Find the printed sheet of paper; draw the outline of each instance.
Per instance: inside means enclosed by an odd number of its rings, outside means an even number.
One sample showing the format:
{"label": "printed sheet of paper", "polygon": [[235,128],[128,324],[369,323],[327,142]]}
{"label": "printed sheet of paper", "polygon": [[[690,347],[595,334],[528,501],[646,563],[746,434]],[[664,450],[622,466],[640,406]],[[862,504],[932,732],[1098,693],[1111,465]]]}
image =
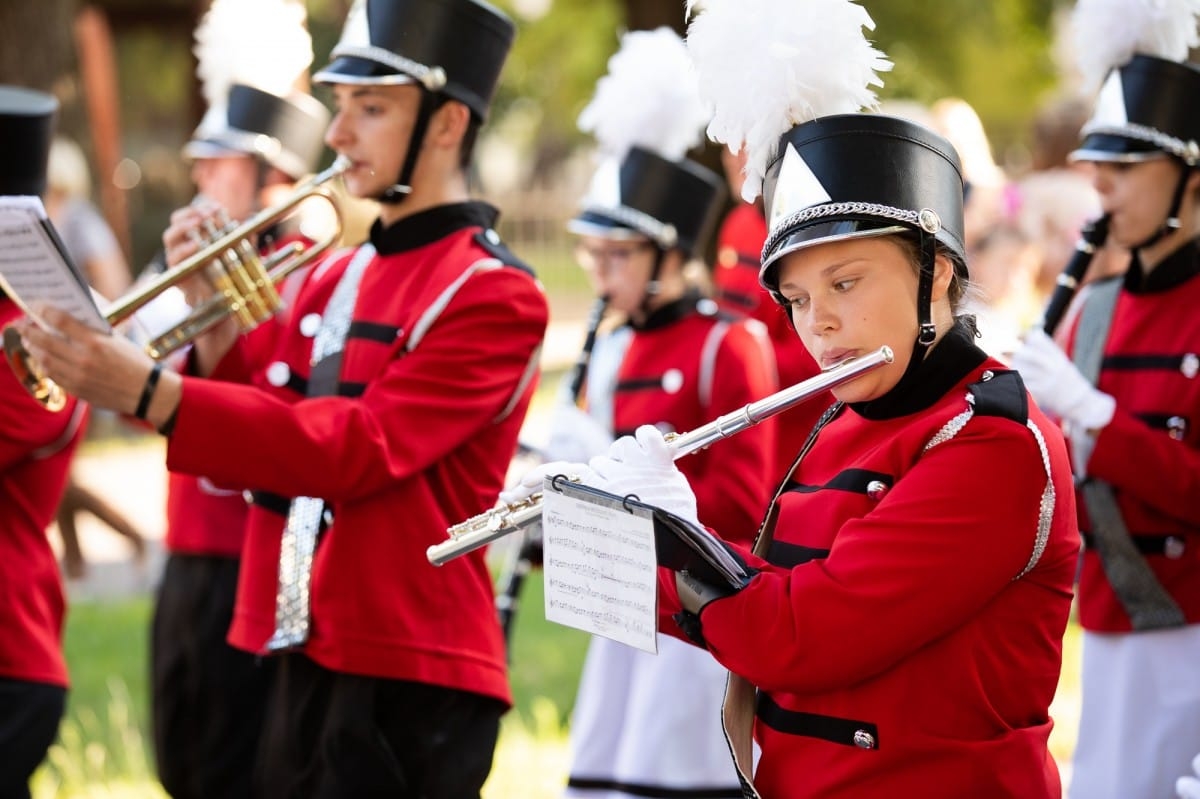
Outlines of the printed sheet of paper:
{"label": "printed sheet of paper", "polygon": [[608,638],[651,653],[657,653],[657,569],[653,521],[651,513],[641,508],[624,509],[619,500],[612,502],[579,498],[567,483],[562,492],[553,486],[553,478],[547,478],[544,488],[542,513],[545,614],[548,620]]}
{"label": "printed sheet of paper", "polygon": [[62,310],[96,330],[108,332],[110,326],[97,307],[85,282],[70,263],[61,243],[49,222],[40,198],[31,196],[0,196],[0,278],[6,291],[27,314],[45,326],[32,309],[42,304]]}

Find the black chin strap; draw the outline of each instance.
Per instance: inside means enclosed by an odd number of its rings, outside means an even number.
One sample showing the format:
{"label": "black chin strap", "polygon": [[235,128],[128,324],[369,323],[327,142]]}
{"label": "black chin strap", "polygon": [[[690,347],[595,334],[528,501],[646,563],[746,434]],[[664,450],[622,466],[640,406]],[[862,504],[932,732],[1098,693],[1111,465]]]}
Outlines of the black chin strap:
{"label": "black chin strap", "polygon": [[377,199],[380,202],[388,204],[400,204],[411,192],[411,180],[429,123],[433,114],[441,104],[440,96],[422,88],[419,109],[409,141],[405,160],[395,184],[385,189]]}
{"label": "black chin strap", "polygon": [[1136,254],[1141,249],[1155,244],[1182,227],[1179,215],[1186,187],[1187,181],[1194,166],[1181,161],[1182,170],[1175,188],[1171,206],[1165,221],[1154,234],[1145,240],[1130,248]]}
{"label": "black chin strap", "polygon": [[936,249],[935,235],[922,229],[919,233],[920,267],[919,272],[917,305],[918,331],[911,358],[897,387],[905,385],[924,359],[930,347],[936,339],[936,328],[932,320],[932,291],[935,267]]}
{"label": "black chin strap", "polygon": [[640,305],[639,310],[643,317],[648,317],[650,312],[649,305],[651,298],[657,295],[660,290],[659,279],[667,251],[656,244],[655,249],[655,259]]}

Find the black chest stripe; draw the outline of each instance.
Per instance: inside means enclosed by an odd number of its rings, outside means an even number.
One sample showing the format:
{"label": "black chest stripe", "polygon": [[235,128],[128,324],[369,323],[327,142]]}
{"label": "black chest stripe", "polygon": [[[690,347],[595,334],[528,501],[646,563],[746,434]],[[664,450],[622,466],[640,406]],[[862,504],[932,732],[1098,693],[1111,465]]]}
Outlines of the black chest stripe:
{"label": "black chest stripe", "polygon": [[880,482],[889,489],[894,483],[894,479],[891,475],[862,469],[848,469],[838,474],[824,485],[812,485],[797,483],[791,480],[784,491],[800,493],[812,493],[823,490],[840,490],[863,494],[867,494],[868,486],[874,482]]}
{"label": "black chest stripe", "polygon": [[396,326],[386,325],[363,321],[353,321],[349,327],[347,334],[347,339],[364,339],[386,344],[391,344],[395,341],[400,331]]}
{"label": "black chest stripe", "polygon": [[[773,701],[766,693],[759,692],[756,716],[771,729],[787,734],[816,738],[843,745],[866,749],[879,747],[877,726],[871,723],[816,714],[786,710]],[[864,734],[874,743],[871,747],[863,745],[866,741]]]}
{"label": "black chest stripe", "polygon": [[662,388],[662,377],[656,377],[654,378],[645,378],[633,380],[627,380],[618,382],[614,392],[618,393],[660,389]]}
{"label": "black chest stripe", "polygon": [[829,556],[830,550],[791,544],[773,540],[767,553],[766,560],[773,565],[785,568],[791,568],[815,560],[823,559]]}
{"label": "black chest stripe", "polygon": [[[1184,362],[1188,355],[1111,355],[1105,357],[1102,362],[1102,370],[1125,371],[1156,370],[1182,371]],[[1194,359],[1195,355],[1189,356]]]}

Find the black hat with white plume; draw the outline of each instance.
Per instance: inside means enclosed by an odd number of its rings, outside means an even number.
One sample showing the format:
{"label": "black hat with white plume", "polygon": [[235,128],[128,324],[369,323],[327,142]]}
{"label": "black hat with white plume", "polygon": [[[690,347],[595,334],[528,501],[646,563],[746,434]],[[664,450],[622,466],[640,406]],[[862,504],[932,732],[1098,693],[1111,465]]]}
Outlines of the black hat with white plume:
{"label": "black hat with white plume", "polygon": [[733,148],[748,149],[743,197],[749,201],[762,191],[769,230],[762,256],[761,282],[777,298],[779,260],[791,252],[823,243],[870,236],[909,234],[919,241],[922,257],[917,309],[919,329],[911,370],[935,338],[930,299],[936,249],[948,253],[959,274],[965,277],[963,234],[963,182],[959,159],[951,144],[936,133],[907,120],[856,111],[876,104],[873,88],[882,85],[877,73],[891,68],[890,62],[863,35],[875,25],[864,8],[848,0],[707,0],[688,7],[699,12],[690,23],[687,42],[698,69],[702,91],[715,109],[708,136]]}
{"label": "black hat with white plume", "polygon": [[313,61],[311,37],[305,26],[305,7],[294,0],[215,0],[195,30],[195,53],[208,109],[182,154],[189,159],[218,157],[231,154],[254,154],[294,179],[314,170],[324,148],[323,137],[331,115],[318,100],[294,88]]}
{"label": "black hat with white plume", "polygon": [[1194,167],[1200,160],[1200,67],[1186,62],[1190,49],[1200,44],[1197,28],[1198,0],[1079,0],[1072,17],[1077,64],[1086,87],[1099,90],[1093,115],[1082,128],[1083,142],[1071,156],[1073,160],[1134,162],[1169,154]]}
{"label": "black hat with white plume", "polygon": [[580,213],[567,225],[572,232],[614,238],[646,236],[663,250],[678,249],[693,256],[706,245],[718,219],[724,199],[724,183],[717,174],[685,158],[687,151],[700,142],[709,115],[699,96],[695,73],[684,43],[675,32],[665,27],[652,31],[637,31],[623,34],[618,52],[608,61],[608,73],[598,81],[594,97],[579,115],[578,127],[596,137],[601,162],[584,197]]}

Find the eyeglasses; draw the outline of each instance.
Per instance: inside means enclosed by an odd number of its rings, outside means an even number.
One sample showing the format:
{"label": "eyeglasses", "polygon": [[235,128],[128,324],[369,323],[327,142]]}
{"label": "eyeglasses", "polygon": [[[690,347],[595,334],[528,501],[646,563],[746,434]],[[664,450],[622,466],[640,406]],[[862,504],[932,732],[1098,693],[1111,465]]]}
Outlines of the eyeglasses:
{"label": "eyeglasses", "polygon": [[623,242],[600,246],[588,246],[582,243],[577,244],[575,248],[575,257],[580,266],[587,271],[600,271],[606,269],[614,269],[626,267],[639,252],[649,249],[653,249],[654,245],[648,241],[639,242]]}

